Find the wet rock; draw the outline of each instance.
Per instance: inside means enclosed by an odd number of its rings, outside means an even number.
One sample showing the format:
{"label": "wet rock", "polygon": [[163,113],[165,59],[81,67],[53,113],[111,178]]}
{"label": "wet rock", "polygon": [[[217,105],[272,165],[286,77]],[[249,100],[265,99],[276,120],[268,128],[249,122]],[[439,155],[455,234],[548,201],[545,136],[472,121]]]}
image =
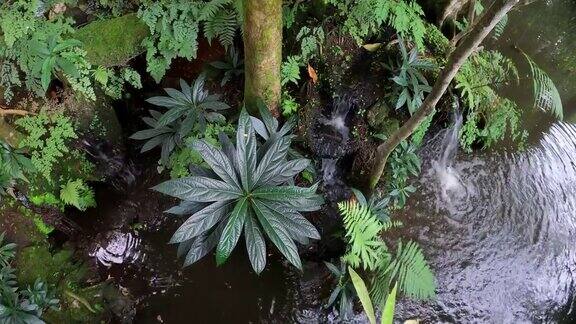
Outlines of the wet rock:
{"label": "wet rock", "polygon": [[113,314],[116,319],[121,323],[133,323],[136,315],[136,304],[132,297],[125,289],[119,288],[113,285],[106,285],[102,291],[104,301],[107,307]]}
{"label": "wet rock", "polygon": [[368,110],[367,117],[368,124],[374,129],[379,129],[382,125],[388,118],[391,110],[389,106],[385,100],[379,100]]}
{"label": "wet rock", "polygon": [[43,235],[39,233],[33,221],[33,217],[24,215],[23,213],[15,209],[9,208],[3,208],[0,212],[0,233],[4,232],[8,241],[16,243],[19,248],[25,247],[35,242],[43,241]]}
{"label": "wet rock", "polygon": [[108,19],[95,21],[79,29],[74,33],[74,37],[83,43],[83,47],[87,52],[87,59],[94,65],[99,65],[109,67],[123,65],[136,56],[144,52],[144,48],[141,43],[149,34],[149,29],[137,16],[135,12],[124,16]]}

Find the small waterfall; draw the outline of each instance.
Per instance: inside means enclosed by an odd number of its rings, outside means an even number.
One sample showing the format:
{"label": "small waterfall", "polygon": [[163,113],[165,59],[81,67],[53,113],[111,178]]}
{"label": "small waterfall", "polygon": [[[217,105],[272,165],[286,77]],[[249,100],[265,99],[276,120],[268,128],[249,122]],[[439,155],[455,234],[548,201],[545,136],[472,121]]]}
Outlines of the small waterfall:
{"label": "small waterfall", "polygon": [[80,144],[81,148],[98,167],[99,173],[119,191],[124,191],[135,183],[138,172],[132,162],[127,160],[125,154],[116,148],[112,147],[109,143],[99,140],[89,140],[83,139]]}
{"label": "small waterfall", "polygon": [[337,100],[334,105],[333,109],[331,113],[331,118],[328,119],[324,117],[320,117],[320,122],[326,126],[331,127],[339,133],[341,137],[341,142],[347,143],[349,139],[349,128],[346,124],[346,119],[350,110],[351,106],[351,101],[345,98]]}
{"label": "small waterfall", "polygon": [[463,115],[455,108],[453,116],[453,125],[445,131],[442,143],[442,153],[437,160],[432,161],[432,168],[436,175],[441,191],[441,199],[448,204],[449,210],[455,199],[460,199],[464,197],[468,194],[469,188],[462,180],[457,169],[454,165],[459,146],[459,134],[463,121]]}
{"label": "small waterfall", "polygon": [[335,99],[329,117],[323,116],[319,116],[317,126],[314,133],[315,139],[315,150],[322,159],[322,167],[321,167],[325,192],[329,200],[334,201],[338,201],[342,199],[346,196],[347,187],[342,179],[342,173],[339,166],[339,161],[346,153],[349,147],[350,131],[346,121],[354,102],[351,98],[345,96],[340,98]]}

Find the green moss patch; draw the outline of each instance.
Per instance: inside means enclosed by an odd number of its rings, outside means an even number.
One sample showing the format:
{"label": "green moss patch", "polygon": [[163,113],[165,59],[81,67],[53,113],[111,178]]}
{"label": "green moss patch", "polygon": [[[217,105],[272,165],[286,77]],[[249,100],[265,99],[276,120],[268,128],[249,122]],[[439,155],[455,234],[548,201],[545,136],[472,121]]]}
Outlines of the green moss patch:
{"label": "green moss patch", "polygon": [[132,58],[140,54],[144,51],[142,44],[143,39],[149,35],[149,28],[139,19],[135,13],[131,13],[120,17],[104,20],[99,20],[91,23],[77,30],[73,37],[79,40],[84,44],[84,48],[87,52],[87,57],[91,64],[109,67],[123,65]]}

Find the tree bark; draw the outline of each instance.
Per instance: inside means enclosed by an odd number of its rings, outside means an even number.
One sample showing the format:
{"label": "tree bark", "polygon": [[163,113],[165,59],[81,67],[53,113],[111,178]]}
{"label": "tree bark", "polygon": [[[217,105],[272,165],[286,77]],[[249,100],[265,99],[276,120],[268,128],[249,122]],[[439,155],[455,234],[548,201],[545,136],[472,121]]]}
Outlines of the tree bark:
{"label": "tree bark", "polygon": [[245,86],[244,99],[247,109],[252,112],[257,112],[256,101],[259,97],[266,103],[274,115],[278,116],[278,108],[281,92],[281,78],[280,71],[282,59],[282,0],[244,0],[244,32],[243,36],[245,60]]}
{"label": "tree bark", "polygon": [[484,13],[470,31],[464,36],[459,44],[449,57],[446,66],[441,72],[432,89],[420,107],[412,117],[400,128],[388,138],[385,142],[378,146],[375,159],[375,164],[372,170],[369,180],[369,188],[372,190],[376,187],[383,173],[388,157],[398,144],[407,139],[427,117],[430,113],[434,111],[436,105],[445,92],[460,68],[464,63],[496,25],[520,0],[496,0]]}

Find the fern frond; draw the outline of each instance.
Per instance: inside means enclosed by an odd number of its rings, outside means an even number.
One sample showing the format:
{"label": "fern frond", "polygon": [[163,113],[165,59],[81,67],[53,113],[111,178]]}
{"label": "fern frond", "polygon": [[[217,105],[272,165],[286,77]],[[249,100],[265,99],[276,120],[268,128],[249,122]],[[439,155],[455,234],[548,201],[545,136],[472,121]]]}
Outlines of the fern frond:
{"label": "fern frond", "polygon": [[398,283],[398,286],[403,293],[410,297],[420,299],[428,299],[434,297],[436,285],[434,275],[426,261],[423,252],[416,242],[410,241],[404,246],[400,241],[395,256],[389,264],[385,271],[381,272],[378,276],[377,281],[385,281],[388,285],[394,281]]}
{"label": "fern frond", "polygon": [[202,5],[199,17],[200,20],[204,20],[208,21],[215,17],[225,6],[232,3],[234,1],[230,0],[212,0],[210,1],[202,4]]}
{"label": "fern frond", "polygon": [[551,79],[546,72],[539,68],[537,64],[525,53],[523,53],[529,64],[531,69],[533,79],[535,102],[534,106],[544,111],[551,111],[555,116],[561,120],[563,119],[563,108],[561,99],[558,90]]}
{"label": "fern frond", "polygon": [[508,15],[504,15],[503,17],[497,24],[494,28],[494,31],[492,37],[494,40],[498,40],[502,35],[508,23]]}
{"label": "fern frond", "polygon": [[382,231],[384,232],[394,228],[398,228],[403,226],[403,223],[400,221],[396,220],[392,221],[393,220],[389,220],[387,221],[382,223]]}
{"label": "fern frond", "polygon": [[94,194],[90,188],[80,179],[74,180],[69,180],[66,184],[62,186],[60,193],[60,198],[65,204],[73,206],[84,212],[88,207],[95,207],[96,205]]}
{"label": "fern frond", "polygon": [[386,247],[379,235],[383,228],[383,224],[373,215],[367,206],[363,206],[354,201],[346,201],[338,204],[340,212],[343,216],[344,226],[346,230],[346,238],[348,239],[350,247],[350,252],[345,256],[345,260],[355,267],[361,266],[366,270],[374,270],[378,268],[382,257],[386,251]]}
{"label": "fern frond", "polygon": [[228,9],[224,9],[219,11],[210,19],[205,22],[204,27],[204,34],[210,43],[214,38],[218,38],[221,44],[226,48],[230,47],[233,43],[234,38],[238,24],[237,14],[235,10]]}

